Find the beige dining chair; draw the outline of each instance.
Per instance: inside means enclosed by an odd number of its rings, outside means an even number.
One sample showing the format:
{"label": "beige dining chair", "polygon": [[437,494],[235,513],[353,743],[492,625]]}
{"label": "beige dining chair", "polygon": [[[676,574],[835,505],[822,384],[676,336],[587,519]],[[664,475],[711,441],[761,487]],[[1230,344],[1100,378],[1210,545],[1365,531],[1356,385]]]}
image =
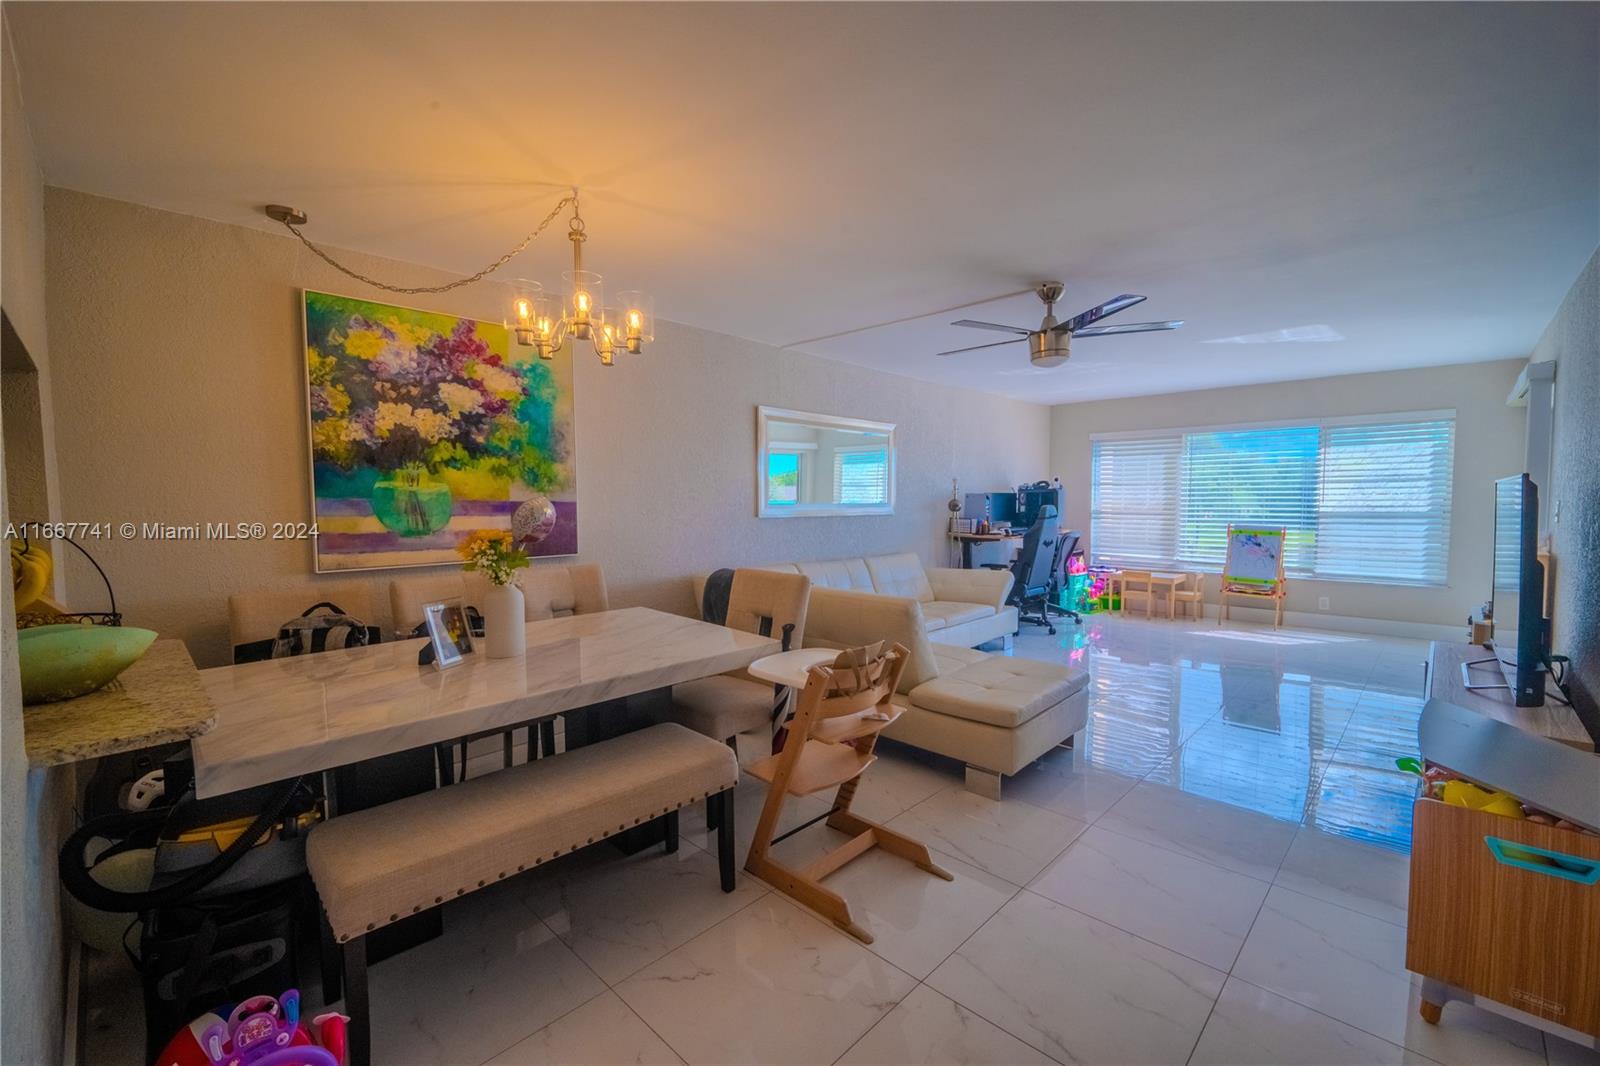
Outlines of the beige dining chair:
{"label": "beige dining chair", "polygon": [[288,588],[261,589],[231,594],[228,599],[230,645],[236,663],[271,657],[271,647],[284,623],[302,615],[306,610],[320,603],[330,603],[371,630],[373,638],[381,638],[382,629],[378,622],[372,582],[356,581],[308,582]]}
{"label": "beige dining chair", "polygon": [[[737,751],[735,738],[743,732],[762,731],[770,738],[777,695],[771,683],[755,680],[743,669],[724,674],[673,685],[671,719],[695,731],[726,743]],[[753,569],[737,569],[729,592],[726,627],[778,638],[786,651],[802,647],[811,581],[805,575]]]}

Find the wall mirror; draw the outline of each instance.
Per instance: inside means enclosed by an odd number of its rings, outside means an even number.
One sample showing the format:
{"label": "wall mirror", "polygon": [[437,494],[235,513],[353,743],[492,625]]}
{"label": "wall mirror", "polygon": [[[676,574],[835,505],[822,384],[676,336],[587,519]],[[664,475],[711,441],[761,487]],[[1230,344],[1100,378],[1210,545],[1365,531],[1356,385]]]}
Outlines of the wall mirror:
{"label": "wall mirror", "polygon": [[895,424],[885,423],[762,406],[758,408],[757,493],[759,517],[779,517],[893,514],[895,484]]}

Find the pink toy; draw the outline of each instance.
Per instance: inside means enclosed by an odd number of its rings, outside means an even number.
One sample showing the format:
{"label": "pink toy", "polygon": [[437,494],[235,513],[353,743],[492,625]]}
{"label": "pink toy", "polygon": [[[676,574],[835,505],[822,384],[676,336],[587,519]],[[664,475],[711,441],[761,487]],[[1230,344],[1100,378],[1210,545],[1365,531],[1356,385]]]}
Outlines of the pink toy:
{"label": "pink toy", "polygon": [[342,1066],[345,1060],[347,1017],[332,1011],[316,1016],[309,1025],[299,1019],[299,992],[290,989],[279,1000],[269,996],[253,996],[234,1007],[225,1020],[216,1013],[203,1014],[174,1036],[156,1061],[156,1066]]}

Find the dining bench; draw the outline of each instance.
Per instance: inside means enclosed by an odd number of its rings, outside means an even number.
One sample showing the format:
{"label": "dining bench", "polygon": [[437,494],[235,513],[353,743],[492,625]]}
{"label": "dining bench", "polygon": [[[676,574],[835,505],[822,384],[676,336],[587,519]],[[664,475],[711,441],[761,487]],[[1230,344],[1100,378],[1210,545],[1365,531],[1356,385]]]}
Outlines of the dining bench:
{"label": "dining bench", "polygon": [[678,849],[678,809],[705,798],[716,814],[721,887],[726,893],[735,889],[733,794],[740,768],[730,747],[673,723],[662,723],[548,758],[332,819],[316,827],[307,838],[307,862],[331,934],[341,947],[351,1066],[365,1066],[372,1061],[365,937],[381,927],[461,897],[656,818],[666,821],[666,851]]}

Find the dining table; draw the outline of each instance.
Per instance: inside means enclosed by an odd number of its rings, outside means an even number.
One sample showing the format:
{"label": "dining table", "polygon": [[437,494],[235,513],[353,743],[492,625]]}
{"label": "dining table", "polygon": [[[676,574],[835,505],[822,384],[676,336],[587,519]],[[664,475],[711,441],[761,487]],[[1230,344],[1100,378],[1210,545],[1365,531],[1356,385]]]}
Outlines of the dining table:
{"label": "dining table", "polygon": [[781,648],[778,640],[644,607],[630,608],[526,622],[523,652],[511,658],[488,658],[479,647],[445,670],[417,663],[419,650],[429,642],[421,638],[201,670],[200,681],[214,708],[215,726],[192,741],[196,796],[203,798],[328,770],[591,708],[593,713],[616,716],[620,699],[737,669]]}

